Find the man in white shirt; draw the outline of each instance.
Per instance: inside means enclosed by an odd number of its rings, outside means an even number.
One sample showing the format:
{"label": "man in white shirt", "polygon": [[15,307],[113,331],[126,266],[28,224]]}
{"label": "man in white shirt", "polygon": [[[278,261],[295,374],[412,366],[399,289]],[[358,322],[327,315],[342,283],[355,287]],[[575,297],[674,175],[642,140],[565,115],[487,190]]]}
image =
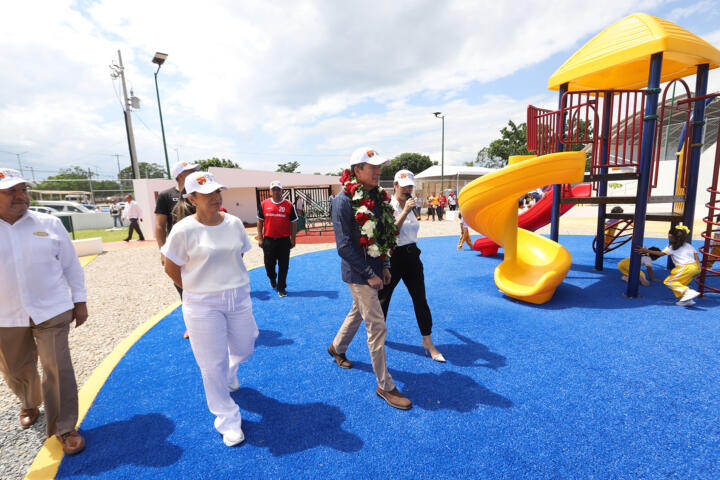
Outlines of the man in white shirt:
{"label": "man in white shirt", "polygon": [[137,231],[140,241],[144,241],[144,237],[142,232],[139,227],[138,220],[142,222],[142,212],[137,203],[133,200],[131,195],[125,196],[126,205],[123,211],[123,217],[129,220],[129,229],[127,238],[123,239],[126,243],[132,239],[133,231]]}
{"label": "man in white shirt", "polygon": [[[0,372],[9,387],[21,401],[20,422],[25,429],[37,421],[40,402],[44,403],[48,437],[56,435],[66,453],[74,454],[84,450],[85,440],[75,429],[78,418],[78,403],[77,386],[68,345],[69,324],[75,319],[77,328],[87,320],[86,294],[83,271],[69,236],[58,218],[29,210],[28,182],[15,170],[0,167],[0,244],[4,253],[0,258],[0,285],[4,298],[0,305]],[[44,374],[41,382],[36,365],[39,356]]]}

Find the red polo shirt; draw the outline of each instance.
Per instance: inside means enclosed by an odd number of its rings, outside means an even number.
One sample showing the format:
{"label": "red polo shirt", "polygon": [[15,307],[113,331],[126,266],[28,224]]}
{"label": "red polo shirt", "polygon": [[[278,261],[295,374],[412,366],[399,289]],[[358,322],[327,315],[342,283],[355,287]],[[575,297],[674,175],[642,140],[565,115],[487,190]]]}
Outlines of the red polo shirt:
{"label": "red polo shirt", "polygon": [[283,200],[279,203],[275,203],[271,197],[262,202],[257,215],[264,222],[263,237],[278,238],[290,237],[291,233],[290,222],[297,222],[297,215],[294,206],[287,200]]}

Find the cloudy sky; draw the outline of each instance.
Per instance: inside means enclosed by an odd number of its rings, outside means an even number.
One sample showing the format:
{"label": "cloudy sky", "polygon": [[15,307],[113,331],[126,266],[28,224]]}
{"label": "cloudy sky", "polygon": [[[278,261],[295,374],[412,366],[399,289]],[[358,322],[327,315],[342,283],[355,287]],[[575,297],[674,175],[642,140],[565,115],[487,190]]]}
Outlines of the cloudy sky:
{"label": "cloudy sky", "polygon": [[[509,118],[522,123],[527,104],[554,105],[556,94],[547,90],[547,79],[570,55],[602,29],[629,14],[641,11],[674,21],[720,48],[720,1],[606,0],[602,2],[554,1],[338,1],[334,0],[258,1],[206,0],[202,2],[133,0],[29,1],[4,3],[0,31],[0,166],[17,166],[17,156],[41,178],[69,165],[81,165],[109,178],[117,173],[117,153],[121,168],[130,165],[118,81],[111,78],[109,65],[122,53],[128,85],[142,103],[132,116],[139,161],[165,164],[151,60],[157,50],[169,55],[158,76],[170,161],[219,157],[230,158],[244,168],[275,170],[278,163],[298,161],[304,173],[335,171],[346,164],[352,149],[369,144],[388,157],[410,150],[440,159],[441,122],[432,115],[435,110],[445,113],[445,159],[451,165],[474,159],[476,152],[494,138]],[[710,71],[711,88],[720,89],[720,71]]]}

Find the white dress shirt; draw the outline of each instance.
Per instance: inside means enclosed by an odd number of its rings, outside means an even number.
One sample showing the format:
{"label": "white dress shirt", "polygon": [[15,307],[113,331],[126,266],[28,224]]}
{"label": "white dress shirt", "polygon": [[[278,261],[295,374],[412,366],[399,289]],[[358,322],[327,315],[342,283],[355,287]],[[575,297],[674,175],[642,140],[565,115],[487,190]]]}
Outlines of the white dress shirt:
{"label": "white dress shirt", "polygon": [[[397,246],[404,246],[409,244],[416,243],[418,239],[419,223],[413,210],[410,210],[401,227],[397,239]],[[391,198],[390,203],[393,208],[394,217],[396,218],[400,216],[403,210],[400,206],[399,202],[394,195]]]}
{"label": "white dress shirt", "polygon": [[56,216],[28,211],[12,225],[0,219],[0,244],[2,248],[0,259],[0,289],[4,297],[0,304],[0,327],[28,327],[30,317],[36,325],[74,308],[74,303],[86,301],[84,274],[71,240],[61,221]]}
{"label": "white dress shirt", "polygon": [[138,205],[136,201],[132,200],[127,203],[123,211],[123,218],[130,219],[134,218],[138,219],[142,218],[142,211]]}

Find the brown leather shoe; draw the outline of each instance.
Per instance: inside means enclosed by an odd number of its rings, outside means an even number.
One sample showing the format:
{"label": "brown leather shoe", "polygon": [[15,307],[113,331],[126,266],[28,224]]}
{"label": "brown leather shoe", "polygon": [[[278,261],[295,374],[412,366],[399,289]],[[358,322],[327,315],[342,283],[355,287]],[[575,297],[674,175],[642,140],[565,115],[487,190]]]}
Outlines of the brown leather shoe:
{"label": "brown leather shoe", "polygon": [[20,423],[23,428],[27,428],[35,424],[39,416],[39,408],[31,408],[27,409],[25,408],[21,408],[19,418],[20,416]]}
{"label": "brown leather shoe", "polygon": [[85,446],[85,440],[76,430],[72,430],[72,431],[56,436],[62,445],[63,450],[66,454],[71,455],[77,454],[84,450]]}
{"label": "brown leather shoe", "polygon": [[348,360],[345,354],[341,354],[337,353],[332,343],[327,350],[330,356],[334,357],[335,360],[338,366],[345,369],[351,369],[353,366],[352,362]]}
{"label": "brown leather shoe", "polygon": [[398,391],[396,387],[391,391],[384,391],[378,386],[376,390],[377,395],[382,398],[391,406],[395,408],[404,410],[408,410],[412,408],[412,404],[410,400]]}

